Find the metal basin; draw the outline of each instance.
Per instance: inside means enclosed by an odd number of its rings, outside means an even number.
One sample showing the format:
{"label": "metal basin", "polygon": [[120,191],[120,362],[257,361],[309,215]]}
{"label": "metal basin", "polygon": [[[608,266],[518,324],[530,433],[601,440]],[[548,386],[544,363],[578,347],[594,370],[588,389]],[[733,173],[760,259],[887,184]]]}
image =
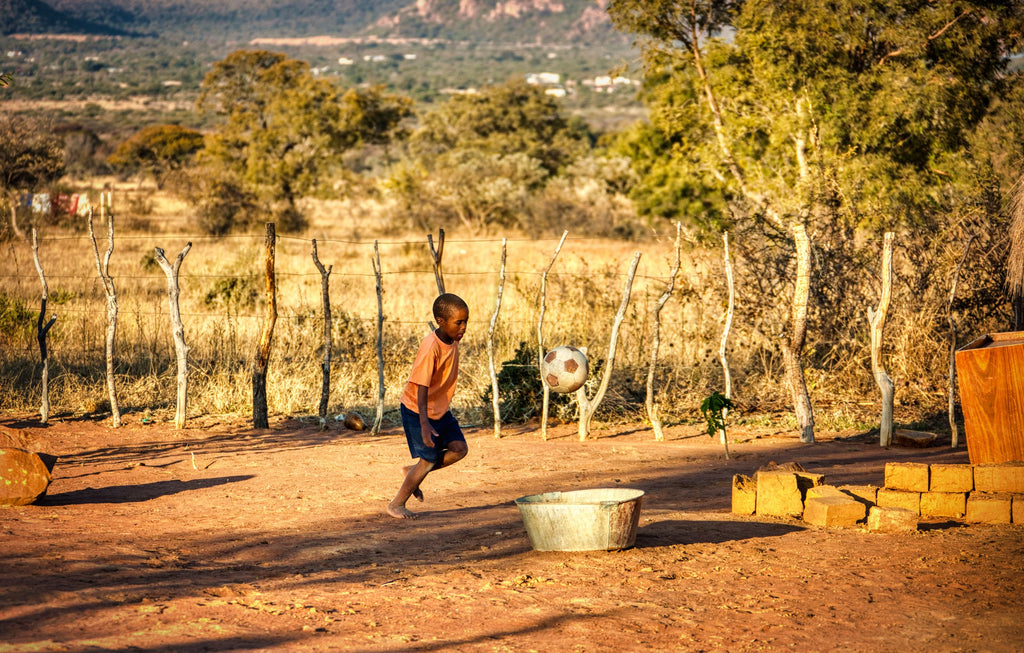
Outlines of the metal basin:
{"label": "metal basin", "polygon": [[547,493],[525,496],[514,500],[520,511],[532,548],[538,551],[580,551],[625,549],[634,545],[644,491],[627,488],[606,488]]}

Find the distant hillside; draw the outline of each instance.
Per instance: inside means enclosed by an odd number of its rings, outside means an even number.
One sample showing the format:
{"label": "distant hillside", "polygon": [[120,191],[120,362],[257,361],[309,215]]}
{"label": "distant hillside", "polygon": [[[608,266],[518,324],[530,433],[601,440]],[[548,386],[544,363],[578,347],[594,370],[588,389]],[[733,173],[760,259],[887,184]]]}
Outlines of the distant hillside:
{"label": "distant hillside", "polygon": [[627,38],[611,29],[605,9],[608,0],[217,0],[50,0],[50,8],[39,0],[0,0],[0,6],[14,6],[11,15],[29,15],[28,6],[40,6],[67,18],[118,29],[196,40],[213,39],[248,40],[255,37],[332,35],[337,36],[377,35],[512,44],[601,43],[613,38],[616,43],[625,43]]}
{"label": "distant hillside", "polygon": [[[61,10],[41,0],[0,0],[0,34],[5,35],[20,33],[57,33],[123,35],[129,33],[106,21],[92,21],[82,16]],[[111,7],[107,14],[107,18],[115,18],[122,22],[131,22],[131,16],[126,14],[123,10]]]}

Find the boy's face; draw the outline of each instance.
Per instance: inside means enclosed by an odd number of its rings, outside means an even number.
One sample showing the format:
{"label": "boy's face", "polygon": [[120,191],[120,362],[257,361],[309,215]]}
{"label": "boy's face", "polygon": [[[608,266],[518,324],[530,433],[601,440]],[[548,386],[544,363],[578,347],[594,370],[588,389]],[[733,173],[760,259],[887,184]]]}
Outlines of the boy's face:
{"label": "boy's face", "polygon": [[454,310],[446,317],[438,318],[438,326],[439,336],[447,343],[459,341],[462,339],[465,333],[469,315],[467,309],[460,308]]}

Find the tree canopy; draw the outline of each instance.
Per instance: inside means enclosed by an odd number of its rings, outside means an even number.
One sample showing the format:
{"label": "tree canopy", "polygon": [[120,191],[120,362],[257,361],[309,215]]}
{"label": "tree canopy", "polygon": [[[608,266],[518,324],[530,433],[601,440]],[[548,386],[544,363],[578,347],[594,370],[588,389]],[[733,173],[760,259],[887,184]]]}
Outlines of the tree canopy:
{"label": "tree canopy", "polygon": [[21,190],[34,190],[59,178],[64,172],[64,155],[60,139],[51,130],[38,121],[13,115],[0,115],[0,187],[6,194]]}
{"label": "tree canopy", "polygon": [[162,187],[167,174],[181,169],[203,145],[203,136],[200,132],[177,125],[156,125],[144,128],[123,142],[107,160],[114,166],[122,170],[152,175],[156,179],[158,187]]}

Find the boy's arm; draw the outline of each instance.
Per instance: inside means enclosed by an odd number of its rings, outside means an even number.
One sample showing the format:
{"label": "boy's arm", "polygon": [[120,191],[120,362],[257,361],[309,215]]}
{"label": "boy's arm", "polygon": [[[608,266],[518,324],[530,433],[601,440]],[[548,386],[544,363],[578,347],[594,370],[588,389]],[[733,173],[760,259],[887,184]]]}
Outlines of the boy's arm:
{"label": "boy's arm", "polygon": [[417,403],[418,413],[420,421],[422,438],[425,445],[432,448],[435,447],[433,437],[436,433],[429,421],[428,416],[428,387],[423,385],[417,385]]}

